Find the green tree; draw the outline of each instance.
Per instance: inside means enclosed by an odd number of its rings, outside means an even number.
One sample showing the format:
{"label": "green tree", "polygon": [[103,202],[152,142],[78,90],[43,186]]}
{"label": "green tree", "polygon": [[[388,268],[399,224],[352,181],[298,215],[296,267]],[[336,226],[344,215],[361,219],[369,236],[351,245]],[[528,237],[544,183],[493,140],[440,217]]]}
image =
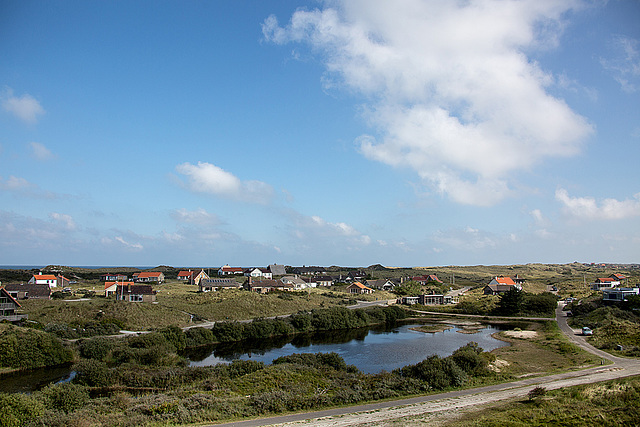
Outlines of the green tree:
{"label": "green tree", "polygon": [[525,297],[523,291],[517,288],[513,287],[508,291],[503,293],[500,298],[498,305],[498,310],[499,314],[508,315],[513,315],[521,311],[524,303]]}

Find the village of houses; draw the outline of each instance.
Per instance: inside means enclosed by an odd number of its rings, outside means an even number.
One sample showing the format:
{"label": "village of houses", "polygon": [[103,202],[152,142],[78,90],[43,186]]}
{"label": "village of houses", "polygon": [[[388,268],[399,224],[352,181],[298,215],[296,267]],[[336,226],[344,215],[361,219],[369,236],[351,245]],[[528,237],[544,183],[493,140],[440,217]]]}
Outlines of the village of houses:
{"label": "village of houses", "polygon": [[[323,267],[303,267],[287,268],[283,265],[273,264],[266,267],[243,268],[224,265],[212,273],[210,269],[191,269],[178,271],[177,280],[189,285],[196,286],[199,292],[214,292],[226,289],[241,289],[262,294],[277,291],[283,292],[304,290],[309,288],[330,287],[337,283],[346,284],[346,292],[353,295],[370,294],[379,291],[393,292],[396,287],[409,280],[423,286],[444,284],[435,274],[392,279],[368,279],[365,272],[356,269],[344,275],[329,275]],[[34,274],[27,283],[0,283],[0,320],[16,321],[25,318],[25,314],[18,314],[19,301],[25,299],[51,299],[53,292],[70,290],[69,286],[74,283],[62,274]],[[103,296],[128,302],[151,303],[156,302],[157,288],[165,282],[164,273],[157,271],[141,271],[131,275],[116,273],[105,273],[100,276],[100,281],[104,283]],[[640,295],[640,287],[622,287],[626,279],[624,275],[616,273],[606,277],[597,278],[590,286],[592,290],[602,292],[603,302],[622,302],[630,295]],[[396,303],[411,305],[434,305],[455,304],[466,289],[456,290],[450,288],[450,292],[439,294],[427,294],[398,297]],[[483,295],[500,295],[514,288],[521,290],[525,280],[517,275],[515,277],[495,276],[484,287],[482,291]]]}

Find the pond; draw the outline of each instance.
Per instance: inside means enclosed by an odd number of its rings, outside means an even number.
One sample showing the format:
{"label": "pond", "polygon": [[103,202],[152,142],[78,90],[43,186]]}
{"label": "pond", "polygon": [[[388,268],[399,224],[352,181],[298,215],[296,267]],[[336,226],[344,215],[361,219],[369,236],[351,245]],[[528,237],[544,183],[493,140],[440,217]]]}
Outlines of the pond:
{"label": "pond", "polygon": [[0,376],[0,392],[11,393],[28,393],[45,387],[50,384],[67,382],[72,380],[75,376],[75,372],[71,370],[71,365],[60,366],[38,369]]}
{"label": "pond", "polygon": [[457,326],[441,332],[429,333],[416,331],[411,329],[422,325],[407,324],[390,328],[379,328],[361,329],[354,331],[335,331],[330,333],[290,337],[277,340],[266,340],[262,342],[211,346],[190,351],[184,354],[190,361],[190,366],[207,366],[230,362],[237,359],[262,361],[266,364],[279,357],[299,353],[321,353],[334,352],[338,354],[350,365],[354,365],[364,373],[376,373],[393,370],[408,365],[417,363],[434,354],[443,357],[450,355],[457,349],[473,341],[487,352],[509,344],[496,339],[490,335],[500,330],[495,326],[487,325],[475,333],[459,333],[463,330]]}

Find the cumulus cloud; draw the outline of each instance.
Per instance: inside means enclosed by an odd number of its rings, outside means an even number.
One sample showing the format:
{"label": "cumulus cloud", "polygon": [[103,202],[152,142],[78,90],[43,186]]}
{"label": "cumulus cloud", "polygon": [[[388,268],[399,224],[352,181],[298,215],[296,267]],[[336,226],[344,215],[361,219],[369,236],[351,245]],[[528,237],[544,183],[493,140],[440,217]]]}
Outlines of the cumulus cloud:
{"label": "cumulus cloud", "polygon": [[42,144],[37,142],[30,142],[29,145],[32,155],[34,158],[40,161],[45,161],[53,159],[55,157],[51,151],[46,147]]}
{"label": "cumulus cloud", "polygon": [[568,215],[575,218],[590,220],[616,220],[640,216],[640,193],[635,194],[633,198],[621,201],[611,198],[604,199],[600,204],[593,197],[571,197],[565,189],[557,189],[555,196],[556,199],[563,204],[563,211]]}
{"label": "cumulus cloud", "polygon": [[556,45],[561,29],[564,14],[580,5],[578,1],[559,2],[534,0],[511,2],[489,0],[469,2],[408,0],[393,2],[381,0],[351,0],[331,2],[332,7],[311,11],[297,10],[286,26],[280,26],[273,15],[263,22],[263,34],[267,40],[280,44],[292,42],[307,43],[323,58],[327,71],[325,84],[346,89],[366,96],[369,101],[362,109],[376,135],[363,135],[357,140],[361,153],[367,158],[395,166],[412,168],[431,188],[462,204],[491,205],[513,194],[510,183],[513,172],[532,167],[546,158],[572,155],[578,152],[584,139],[593,132],[591,125],[568,107],[564,101],[549,94],[547,88],[554,83],[555,78],[526,56],[527,50]]}
{"label": "cumulus cloud", "polygon": [[264,182],[253,180],[242,181],[231,173],[226,171],[219,167],[209,163],[204,162],[200,162],[196,165],[187,162],[176,166],[176,171],[181,174],[187,177],[187,187],[192,191],[202,193],[212,194],[216,196],[238,201],[262,204],[266,204],[272,200],[274,192],[272,187]]}
{"label": "cumulus cloud", "polygon": [[3,95],[1,100],[3,109],[27,123],[36,123],[40,115],[44,114],[45,111],[37,100],[32,96],[28,94],[25,94],[19,97],[13,95],[13,91],[11,89],[7,89]]}

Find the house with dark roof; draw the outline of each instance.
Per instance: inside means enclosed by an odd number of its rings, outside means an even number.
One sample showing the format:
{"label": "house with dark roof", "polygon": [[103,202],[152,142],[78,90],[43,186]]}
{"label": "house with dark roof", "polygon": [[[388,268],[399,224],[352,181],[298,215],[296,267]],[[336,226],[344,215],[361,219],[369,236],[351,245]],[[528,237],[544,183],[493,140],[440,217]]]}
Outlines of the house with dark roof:
{"label": "house with dark roof", "polygon": [[118,285],[125,286],[131,286],[135,285],[135,282],[129,281],[121,281],[119,282],[113,281],[109,282],[105,282],[104,289],[105,297],[108,297],[112,295],[115,295],[118,289]]}
{"label": "house with dark roof", "polygon": [[15,283],[5,284],[4,288],[15,300],[30,299],[51,299],[51,288],[45,284]]}
{"label": "house with dark roof", "polygon": [[11,322],[16,322],[27,318],[27,314],[20,314],[16,312],[21,306],[16,299],[11,296],[4,288],[0,288],[0,321],[5,320]]}
{"label": "house with dark roof", "polygon": [[234,279],[228,278],[208,278],[200,280],[199,285],[199,292],[206,292],[217,291],[223,289],[239,289],[243,286]]}
{"label": "house with dark roof", "polygon": [[272,276],[283,276],[287,274],[286,269],[284,265],[273,264],[268,266],[268,268],[272,274]]}
{"label": "house with dark roof", "polygon": [[267,279],[254,280],[250,277],[244,284],[244,289],[249,291],[263,294],[274,291],[291,291],[295,290],[294,285],[290,284],[283,283],[281,280]]}
{"label": "house with dark roof", "polygon": [[116,299],[119,300],[131,302],[156,302],[156,291],[153,290],[151,285],[142,284],[133,284],[129,283],[116,285]]}
{"label": "house with dark roof", "polygon": [[434,274],[430,274],[432,275],[428,275],[416,276],[411,279],[415,281],[424,286],[431,282],[434,283],[440,284],[444,283]]}
{"label": "house with dark roof", "polygon": [[369,288],[387,291],[392,291],[395,287],[395,283],[390,280],[386,279],[377,279],[375,280],[367,280],[365,285],[369,287]]}
{"label": "house with dark roof", "polygon": [[128,276],[126,274],[110,273],[105,273],[100,276],[100,280],[104,282],[115,281],[121,282],[126,281],[128,280]]}

